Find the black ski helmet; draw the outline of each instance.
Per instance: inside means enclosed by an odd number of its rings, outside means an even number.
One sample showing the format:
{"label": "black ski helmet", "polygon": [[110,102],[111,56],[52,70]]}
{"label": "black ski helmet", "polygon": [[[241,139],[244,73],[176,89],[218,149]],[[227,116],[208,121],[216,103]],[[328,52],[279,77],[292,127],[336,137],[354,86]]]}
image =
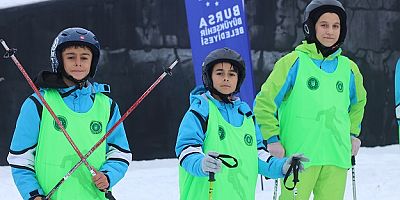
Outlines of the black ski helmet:
{"label": "black ski helmet", "polygon": [[214,65],[221,62],[226,62],[230,63],[237,69],[238,73],[238,80],[236,88],[234,92],[232,93],[237,93],[240,89],[241,85],[243,82],[246,76],[245,63],[240,54],[233,50],[226,47],[218,49],[217,49],[209,53],[207,57],[205,59],[202,66],[202,78],[204,86],[209,90],[214,90],[211,76],[212,74],[212,70]]}
{"label": "black ski helmet", "polygon": [[318,42],[316,37],[315,26],[316,23],[322,14],[329,12],[337,14],[340,20],[341,25],[340,30],[340,34],[337,42],[332,46],[340,46],[344,42],[346,35],[347,31],[346,20],[347,16],[345,10],[343,6],[339,1],[335,0],[312,0],[305,9],[304,16],[303,31],[305,35],[305,39],[306,39],[308,43],[316,43]]}
{"label": "black ski helmet", "polygon": [[53,72],[60,73],[65,73],[65,72],[61,56],[62,54],[62,50],[69,46],[78,45],[83,45],[89,47],[93,55],[91,65],[90,71],[87,77],[93,78],[95,75],[100,55],[100,44],[97,39],[95,35],[90,31],[83,28],[77,27],[73,28],[68,28],[60,32],[54,40],[51,50],[50,59]]}

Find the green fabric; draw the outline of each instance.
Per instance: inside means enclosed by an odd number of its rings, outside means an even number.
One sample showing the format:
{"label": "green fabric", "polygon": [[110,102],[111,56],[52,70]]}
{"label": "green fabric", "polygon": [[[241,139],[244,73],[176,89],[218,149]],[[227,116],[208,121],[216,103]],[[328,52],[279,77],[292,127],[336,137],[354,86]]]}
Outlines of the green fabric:
{"label": "green fabric", "polygon": [[[35,169],[38,181],[43,190],[47,194],[80,159],[46,108],[43,108],[42,117],[35,159]],[[67,132],[82,153],[86,154],[90,149],[106,132],[106,126],[108,122],[110,110],[109,98],[101,93],[96,94],[94,103],[91,109],[85,113],[77,113],[68,108],[58,92],[55,89],[45,90],[44,98],[62,122]],[[52,200],[71,199],[80,199],[84,200],[105,199],[104,193],[100,192],[94,184],[90,172],[83,163],[60,187],[51,198]],[[99,169],[105,161],[106,151],[105,143],[102,143],[93,153],[88,159],[89,164],[93,166],[95,169]]]}
{"label": "green fabric", "polygon": [[[262,86],[260,92],[257,94],[254,107],[254,112],[262,134],[264,139],[269,139],[270,137],[279,135],[281,131],[280,132],[279,122],[276,113],[279,108],[276,104],[275,99],[285,82],[289,71],[291,69],[298,58],[297,52],[302,52],[306,54],[311,58],[321,60],[323,59],[323,55],[317,51],[315,44],[307,44],[304,40],[303,43],[297,46],[295,50],[281,58],[275,63],[274,68],[266,81]],[[356,64],[350,60],[350,67],[354,76],[355,86],[357,101],[350,107],[349,112],[351,124],[351,134],[359,135],[361,127],[360,126],[364,113],[364,108],[366,104],[366,91],[363,85],[363,78]],[[325,60],[332,60],[341,55],[342,52],[341,49],[324,59]],[[290,92],[285,95],[290,96]]]}
{"label": "green fabric", "polygon": [[[212,200],[242,200],[250,200],[255,198],[255,192],[258,170],[258,162],[257,143],[254,124],[252,118],[245,117],[241,127],[235,127],[228,123],[222,116],[214,103],[209,100],[209,113],[208,126],[203,146],[203,152],[215,151],[221,154],[226,154],[235,157],[238,161],[238,166],[235,168],[229,168],[223,165],[222,166],[221,172],[215,174],[216,181],[213,184]],[[209,186],[208,177],[196,177],[189,174],[180,166],[180,198],[183,200],[205,200],[209,198]],[[232,161],[230,164],[234,164]],[[226,160],[231,161],[232,159]]]}
{"label": "green fabric", "polygon": [[296,81],[289,97],[283,101],[279,109],[280,123],[281,133],[280,138],[287,155],[291,155],[295,153],[304,153],[311,161],[305,163],[305,167],[317,165],[333,165],[344,168],[349,168],[351,165],[350,160],[351,154],[350,131],[350,121],[348,111],[350,105],[349,92],[350,72],[349,59],[343,56],[338,56],[338,68],[332,73],[327,73],[317,68],[312,60],[304,52],[298,52],[299,56],[299,66]]}
{"label": "green fabric", "polygon": [[303,41],[302,44],[298,45],[295,49],[295,51],[300,52],[302,52],[308,55],[309,58],[319,60],[332,60],[341,55],[342,51],[340,48],[337,51],[325,58],[324,57],[320,52],[321,51],[318,51],[316,46],[315,43],[309,44],[305,41]]}
{"label": "green fabric", "polygon": [[351,133],[357,136],[360,134],[361,130],[361,125],[360,127],[364,114],[364,108],[367,102],[367,93],[363,85],[363,78],[361,72],[360,72],[358,67],[354,62],[350,60],[350,66],[352,71],[354,75],[354,80],[355,84],[356,92],[357,103],[352,105],[350,108],[349,114],[351,122],[351,128],[350,126]]}
{"label": "green fabric", "polygon": [[276,62],[273,70],[266,81],[262,86],[260,91],[257,95],[255,100],[254,111],[254,115],[255,115],[263,137],[264,139],[268,139],[273,136],[280,134],[279,122],[275,115],[278,109],[275,103],[275,99],[279,92],[283,86],[286,80],[287,75],[298,57],[297,52],[291,52]]}
{"label": "green fabric", "polygon": [[[297,190],[296,200],[309,200],[312,191],[314,196],[313,200],[343,200],[345,190],[347,173],[347,169],[345,169],[333,166],[313,166],[308,168],[303,172],[299,174],[299,181],[296,186]],[[294,195],[292,191],[287,190],[283,185],[283,179],[281,179],[281,194],[279,198],[281,200],[288,200],[293,199]],[[293,176],[289,176],[286,183],[288,187],[293,187]]]}

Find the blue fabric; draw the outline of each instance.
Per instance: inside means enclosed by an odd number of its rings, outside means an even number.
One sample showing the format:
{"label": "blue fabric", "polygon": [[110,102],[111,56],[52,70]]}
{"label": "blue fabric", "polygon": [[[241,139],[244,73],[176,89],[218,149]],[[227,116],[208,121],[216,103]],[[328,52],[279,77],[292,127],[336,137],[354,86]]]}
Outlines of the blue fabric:
{"label": "blue fabric", "polygon": [[[210,92],[205,89],[204,86],[198,86],[190,93],[190,106],[183,118],[179,128],[175,150],[177,158],[179,157],[183,150],[189,146],[203,145],[205,134],[202,129],[201,124],[198,119],[190,110],[193,110],[199,113],[204,119],[208,118],[209,113],[208,100],[200,95],[205,94],[218,108],[224,119],[232,125],[234,126],[238,126],[242,125],[244,115],[239,113],[239,109],[244,114],[251,111],[250,107],[238,98],[231,104],[227,104],[217,100],[211,96]],[[282,171],[282,167],[286,158],[282,159],[274,158],[266,162],[259,160],[259,173],[270,178],[276,178],[283,177]],[[203,151],[198,153],[190,154],[181,161],[181,165],[186,171],[195,176],[206,176],[208,175],[201,170],[201,161],[204,157]],[[258,149],[265,149],[262,136],[258,126],[256,126],[256,136]]]}
{"label": "blue fabric", "polygon": [[[40,125],[40,120],[36,106],[32,99],[27,98],[23,104],[19,115],[10,148],[10,152],[21,151],[25,151],[29,148],[34,147],[37,143]],[[64,101],[69,108],[75,112],[82,113],[89,111],[93,104],[91,96],[93,94],[102,92],[103,93],[110,92],[107,90],[110,86],[102,84],[94,83],[87,87],[74,91],[68,96],[63,98]],[[29,199],[30,197],[29,193],[35,190],[39,190],[39,194],[43,194],[43,192],[35,177],[35,173],[28,169],[12,167],[12,174],[16,185],[23,199]],[[129,158],[126,162],[114,160],[107,160],[105,164],[101,167],[100,171],[105,171],[110,180],[110,187],[114,186],[124,175],[128,167],[127,163],[131,161]],[[124,155],[130,155],[130,151],[129,146],[123,126],[120,124],[106,140],[107,146],[107,150],[110,148],[108,144],[112,144],[124,150]],[[34,155],[32,151],[32,154],[17,154],[18,160],[22,162],[16,165],[20,167],[26,167],[27,163],[34,164]],[[118,105],[116,105],[111,118],[107,126],[107,131],[120,119],[120,115]],[[74,87],[58,89],[61,94],[72,90]],[[40,89],[40,93],[44,95],[44,89]],[[35,93],[33,96],[41,102]],[[112,104],[112,100],[110,98],[110,105]],[[46,109],[44,105],[42,109]]]}
{"label": "blue fabric", "polygon": [[[246,77],[243,83],[239,95],[242,100],[250,104],[254,101],[254,92],[253,75],[251,55],[247,26],[246,15],[243,1],[203,1],[185,0],[189,35],[192,52],[192,58],[195,76],[195,81],[197,86],[202,85],[202,64],[207,55],[212,51],[219,48],[227,47],[239,53],[242,57],[245,63],[246,69]],[[228,17],[216,17],[218,13],[225,13],[223,12],[230,13]]]}

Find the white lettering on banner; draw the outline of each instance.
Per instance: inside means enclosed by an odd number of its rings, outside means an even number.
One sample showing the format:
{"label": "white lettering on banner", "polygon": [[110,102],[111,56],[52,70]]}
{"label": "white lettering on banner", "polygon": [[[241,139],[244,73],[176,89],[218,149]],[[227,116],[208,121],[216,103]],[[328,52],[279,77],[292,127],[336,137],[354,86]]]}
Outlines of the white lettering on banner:
{"label": "white lettering on banner", "polygon": [[221,11],[219,11],[214,14],[208,15],[207,18],[201,17],[199,25],[200,41],[202,46],[212,44],[217,42],[223,40],[238,36],[244,33],[244,29],[240,11],[239,5],[235,5],[231,8],[227,8]]}
{"label": "white lettering on banner", "polygon": [[[233,16],[237,17],[240,16],[240,12],[239,5],[235,5],[231,8],[228,8],[223,10],[223,12],[221,11],[216,12],[215,15],[213,14],[208,15],[207,19],[209,20],[207,21],[203,18],[205,17],[202,17],[200,18],[199,27],[201,30],[203,27],[207,27],[209,25],[213,25],[216,23],[222,22],[225,20],[223,19],[228,20],[232,18],[232,9],[233,11]],[[222,14],[223,13],[225,14]]]}
{"label": "white lettering on banner", "polygon": [[219,41],[230,38],[240,35],[244,34],[244,30],[243,26],[240,26],[240,27],[227,31],[223,32],[219,32],[215,35],[205,37],[201,37],[201,44],[202,46],[212,44]]}

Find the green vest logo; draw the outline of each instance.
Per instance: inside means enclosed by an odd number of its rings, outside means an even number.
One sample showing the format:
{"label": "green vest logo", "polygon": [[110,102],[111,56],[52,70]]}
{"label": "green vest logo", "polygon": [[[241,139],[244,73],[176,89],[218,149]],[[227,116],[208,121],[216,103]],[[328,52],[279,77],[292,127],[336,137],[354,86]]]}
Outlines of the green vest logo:
{"label": "green vest logo", "polygon": [[253,143],[253,137],[249,134],[245,134],[244,139],[245,144],[249,146],[251,146]]}
{"label": "green vest logo", "polygon": [[102,129],[102,123],[99,121],[92,121],[90,124],[90,129],[93,134],[97,134],[101,133]]}
{"label": "green vest logo", "polygon": [[319,85],[319,81],[314,77],[310,77],[307,82],[307,86],[310,90],[314,90],[318,89]]}
{"label": "green vest logo", "polygon": [[[66,117],[62,116],[63,115],[58,115],[57,117],[61,123],[65,130],[66,129],[67,129],[68,122],[67,121]],[[61,128],[60,128],[55,120],[53,120],[53,122],[55,130],[60,131],[61,131]]]}
{"label": "green vest logo", "polygon": [[218,130],[218,134],[221,141],[225,138],[226,134],[222,126],[219,126]]}
{"label": "green vest logo", "polygon": [[339,92],[343,92],[343,82],[339,81],[337,81],[336,86],[337,91]]}

